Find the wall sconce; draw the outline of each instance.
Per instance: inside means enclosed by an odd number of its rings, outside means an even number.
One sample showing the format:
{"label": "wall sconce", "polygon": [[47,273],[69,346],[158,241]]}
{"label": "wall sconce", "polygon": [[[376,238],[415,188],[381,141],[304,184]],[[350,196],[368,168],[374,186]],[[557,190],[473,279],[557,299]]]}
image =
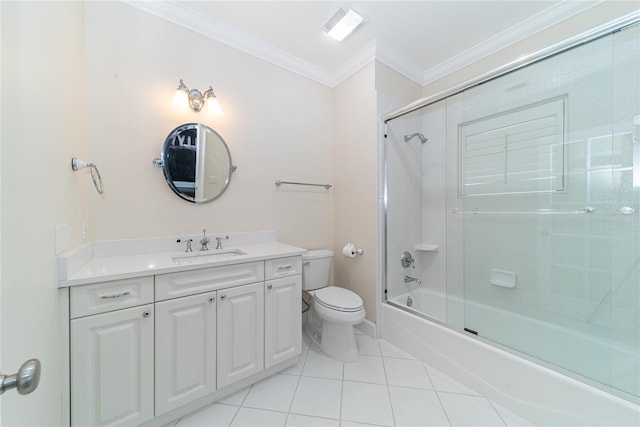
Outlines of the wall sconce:
{"label": "wall sconce", "polygon": [[211,86],[203,93],[196,89],[189,89],[181,79],[173,100],[173,106],[180,111],[184,112],[188,111],[187,105],[190,106],[193,111],[198,112],[206,105],[208,113],[222,115],[223,111],[217,99]]}

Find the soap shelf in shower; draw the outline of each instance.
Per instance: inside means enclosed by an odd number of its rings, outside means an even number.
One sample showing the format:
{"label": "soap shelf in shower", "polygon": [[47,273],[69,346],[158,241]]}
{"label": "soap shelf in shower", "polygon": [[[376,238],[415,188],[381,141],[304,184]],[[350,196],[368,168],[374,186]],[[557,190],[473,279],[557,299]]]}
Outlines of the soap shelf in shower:
{"label": "soap shelf in shower", "polygon": [[438,252],[439,248],[437,244],[417,243],[419,244],[415,244],[415,249],[416,251],[427,252]]}

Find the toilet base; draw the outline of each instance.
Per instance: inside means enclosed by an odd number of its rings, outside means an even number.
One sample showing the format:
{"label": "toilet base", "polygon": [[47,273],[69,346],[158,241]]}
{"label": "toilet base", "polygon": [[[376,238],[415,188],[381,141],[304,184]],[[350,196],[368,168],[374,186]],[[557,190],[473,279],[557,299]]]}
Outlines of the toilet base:
{"label": "toilet base", "polygon": [[358,360],[358,348],[353,325],[338,324],[334,324],[320,319],[318,315],[312,307],[307,313],[307,321],[305,326],[306,332],[310,339],[315,344],[327,355],[338,360],[348,362],[354,362]]}
{"label": "toilet base", "polygon": [[354,362],[358,360],[358,349],[353,326],[347,325],[339,325],[323,322],[322,327],[322,336],[320,346],[323,351],[331,357],[346,362]]}

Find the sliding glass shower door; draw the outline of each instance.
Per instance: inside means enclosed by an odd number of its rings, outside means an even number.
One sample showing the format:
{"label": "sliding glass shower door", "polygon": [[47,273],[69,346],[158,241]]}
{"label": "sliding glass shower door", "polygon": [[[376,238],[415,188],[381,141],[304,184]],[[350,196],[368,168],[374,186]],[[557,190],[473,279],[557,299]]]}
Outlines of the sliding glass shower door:
{"label": "sliding glass shower door", "polygon": [[640,151],[640,25],[636,24],[557,54],[387,121],[385,144],[386,216],[386,300],[393,305],[469,333],[559,370],[602,385],[625,397],[640,398]]}
{"label": "sliding glass shower door", "polygon": [[640,123],[639,27],[635,27],[578,47],[492,81],[463,92],[463,120],[456,135],[450,135],[450,148],[457,141],[459,191],[451,214],[462,216],[463,250],[464,326],[468,331],[561,368],[636,396],[640,395],[639,333],[640,329],[640,204],[640,171],[638,131]]}

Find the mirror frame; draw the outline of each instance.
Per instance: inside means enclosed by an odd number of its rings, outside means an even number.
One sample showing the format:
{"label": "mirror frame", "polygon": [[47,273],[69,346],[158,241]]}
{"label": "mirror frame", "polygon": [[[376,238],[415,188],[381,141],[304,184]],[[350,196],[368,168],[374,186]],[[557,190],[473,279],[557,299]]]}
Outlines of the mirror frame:
{"label": "mirror frame", "polygon": [[[200,123],[186,123],[178,126],[169,133],[163,144],[160,162],[166,182],[173,192],[182,199],[192,203],[200,204],[215,200],[222,196],[229,186],[233,172],[237,169],[232,163],[231,153],[227,144],[220,134],[208,126]],[[169,168],[169,162],[167,162],[168,148],[172,146],[173,141],[180,132],[194,129],[200,131],[209,132],[221,143],[221,147],[224,148],[228,162],[228,174],[224,177],[224,184],[214,196],[206,199],[199,200],[181,191],[175,184],[172,178]],[[197,164],[198,147],[196,150],[196,162]]]}

